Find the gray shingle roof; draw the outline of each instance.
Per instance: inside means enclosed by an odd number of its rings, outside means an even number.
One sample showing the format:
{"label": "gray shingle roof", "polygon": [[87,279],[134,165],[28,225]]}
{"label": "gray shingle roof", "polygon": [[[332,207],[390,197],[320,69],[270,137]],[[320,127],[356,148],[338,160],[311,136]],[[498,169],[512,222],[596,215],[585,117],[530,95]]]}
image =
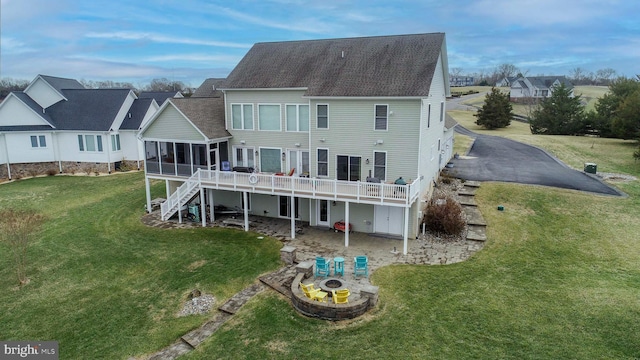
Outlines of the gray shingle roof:
{"label": "gray shingle roof", "polygon": [[225,88],[232,89],[271,88],[307,88],[306,96],[428,96],[432,79],[445,39],[444,33],[422,34],[301,41],[258,43],[253,46],[228,77]]}
{"label": "gray shingle roof", "polygon": [[59,92],[62,94],[62,90],[67,89],[85,89],[83,85],[76,80],[75,79],[63,78],[45,75],[38,75],[44,80],[48,83]]}
{"label": "gray shingle roof", "polygon": [[448,114],[445,114],[445,123],[444,125],[447,130],[448,130],[458,125],[457,121],[452,117]]}
{"label": "gray shingle roof", "polygon": [[62,92],[69,101],[61,101],[47,108],[46,111],[53,120],[57,129],[62,130],[107,131],[109,131],[112,124],[115,119],[117,114],[125,100],[131,90],[127,89],[67,89]]}
{"label": "gray shingle roof", "polygon": [[175,98],[168,100],[179,110],[199,129],[210,139],[230,137],[231,135],[225,128],[224,100],[222,97],[214,98]]}
{"label": "gray shingle roof", "polygon": [[208,78],[196,89],[192,95],[192,97],[217,97],[222,96],[222,92],[218,89],[224,85],[226,78]]}
{"label": "gray shingle roof", "polygon": [[572,83],[564,76],[541,76],[537,77],[526,77],[536,88],[541,89],[549,89],[553,84],[557,80],[564,84],[568,89],[572,89],[574,87]]}
{"label": "gray shingle roof", "polygon": [[121,130],[138,130],[146,114],[154,99],[150,98],[137,98],[133,103],[126,115],[120,127]]}

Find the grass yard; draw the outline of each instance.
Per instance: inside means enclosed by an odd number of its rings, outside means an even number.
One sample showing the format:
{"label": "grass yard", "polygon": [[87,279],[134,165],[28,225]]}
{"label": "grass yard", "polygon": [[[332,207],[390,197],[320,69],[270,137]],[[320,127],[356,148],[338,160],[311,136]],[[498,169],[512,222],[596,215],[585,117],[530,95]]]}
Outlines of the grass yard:
{"label": "grass yard", "polygon": [[[336,324],[300,316],[285,298],[271,290],[258,295],[185,359],[273,359],[347,357],[355,359],[524,359],[628,359],[640,357],[640,201],[640,180],[617,184],[630,197],[616,198],[542,187],[485,182],[476,196],[488,226],[486,247],[467,262],[443,266],[399,265],[380,268],[370,278],[380,289],[379,307],[361,318]],[[140,223],[144,200],[143,175],[139,173],[104,177],[45,177],[0,185],[0,207],[38,207],[48,217],[41,239],[30,248],[29,285],[17,290],[7,247],[0,244],[0,340],[60,340],[61,359],[123,359],[157,351],[206,320],[206,316],[174,317],[186,295],[194,287],[215,295],[219,303],[254,281],[259,274],[278,268],[280,243],[272,239],[257,240],[256,234],[217,229],[167,230],[147,228]],[[540,145],[576,167],[587,159],[598,164],[598,170],[640,176],[640,164],[632,159],[633,144],[618,140],[530,135],[527,125],[514,122],[509,128],[486,132],[476,128],[470,112],[449,112],[457,121],[472,130]],[[163,195],[163,184],[155,184],[152,192]],[[456,146],[464,145],[456,134]],[[503,205],[506,211],[496,211],[497,205]]]}
{"label": "grass yard", "polygon": [[[132,173],[103,177],[58,176],[31,179],[0,185],[0,208],[38,208],[47,218],[40,239],[30,247],[27,274],[32,282],[18,290],[9,249],[0,243],[0,340],[55,340],[60,342],[60,359],[124,359],[158,350],[172,343],[180,336],[203,323],[207,316],[175,317],[188,293],[195,288],[214,295],[218,306],[229,297],[255,281],[258,275],[279,268],[279,241],[268,238],[258,240],[256,234],[221,229],[165,230],[145,227],[140,221],[144,206],[144,173]],[[164,194],[163,182],[153,186],[153,194]]]}

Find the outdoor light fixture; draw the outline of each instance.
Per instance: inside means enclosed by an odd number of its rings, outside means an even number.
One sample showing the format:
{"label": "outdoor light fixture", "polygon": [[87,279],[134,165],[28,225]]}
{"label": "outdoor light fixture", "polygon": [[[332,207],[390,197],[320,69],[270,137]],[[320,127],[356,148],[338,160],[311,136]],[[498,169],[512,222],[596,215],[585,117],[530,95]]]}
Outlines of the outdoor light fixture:
{"label": "outdoor light fixture", "polygon": [[242,144],[246,144],[246,141],[245,140],[241,140],[240,143]]}
{"label": "outdoor light fixture", "polygon": [[259,153],[256,149],[255,154],[257,157],[259,154]]}
{"label": "outdoor light fixture", "polygon": [[370,162],[369,158],[368,160],[367,158],[365,161],[366,164],[369,164]]}
{"label": "outdoor light fixture", "polygon": [[284,152],[282,152],[282,159],[284,162],[286,155],[286,153]]}
{"label": "outdoor light fixture", "polygon": [[296,143],[294,144],[296,147],[300,147],[302,145],[300,143]]}
{"label": "outdoor light fixture", "polygon": [[319,138],[320,142],[325,142],[326,141],[325,138],[320,138],[320,140]]}

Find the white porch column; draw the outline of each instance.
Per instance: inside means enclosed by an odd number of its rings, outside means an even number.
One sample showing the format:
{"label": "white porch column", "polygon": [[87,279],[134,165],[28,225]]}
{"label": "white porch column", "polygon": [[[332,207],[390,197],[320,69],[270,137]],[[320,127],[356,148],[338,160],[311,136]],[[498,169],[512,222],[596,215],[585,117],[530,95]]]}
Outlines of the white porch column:
{"label": "white porch column", "polygon": [[291,238],[294,239],[295,239],[295,198],[296,197],[292,196],[290,198],[291,209],[290,214],[291,212]]}
{"label": "white porch column", "polygon": [[149,179],[145,176],[145,184],[146,200],[146,204],[147,212],[150,213],[152,212],[151,203],[150,184],[150,183]]}
{"label": "white porch column", "polygon": [[345,203],[345,247],[348,247],[349,245],[349,203],[347,200]]}
{"label": "white porch column", "polygon": [[209,201],[210,211],[209,209],[210,220],[213,224],[214,220],[215,222],[214,206],[213,190],[211,189],[207,189],[207,190]]}
{"label": "white porch column", "polygon": [[200,214],[202,223],[202,227],[206,227],[206,207],[204,194],[204,190],[201,186],[200,189],[200,206],[201,204]]}
{"label": "white porch column", "polygon": [[248,209],[248,205],[247,207],[248,201],[248,194],[247,192],[243,192],[243,200],[245,205],[243,211],[244,209],[244,229],[245,231],[249,231]]}
{"label": "white porch column", "polygon": [[405,207],[404,222],[404,238],[403,251],[403,255],[407,255],[408,249],[408,231],[409,221],[410,207],[406,206],[408,207]]}

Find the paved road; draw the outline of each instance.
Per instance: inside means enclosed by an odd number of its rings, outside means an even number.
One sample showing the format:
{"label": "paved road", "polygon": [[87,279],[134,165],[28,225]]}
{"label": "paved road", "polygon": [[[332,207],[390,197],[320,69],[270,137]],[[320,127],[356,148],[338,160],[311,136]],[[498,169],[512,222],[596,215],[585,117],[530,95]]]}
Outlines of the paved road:
{"label": "paved road", "polygon": [[473,137],[475,141],[467,157],[452,160],[454,167],[448,170],[454,175],[467,180],[486,181],[499,181],[541,185],[618,196],[624,194],[593,176],[572,169],[539,148],[501,137],[476,134],[459,125],[456,128],[456,132]]}

